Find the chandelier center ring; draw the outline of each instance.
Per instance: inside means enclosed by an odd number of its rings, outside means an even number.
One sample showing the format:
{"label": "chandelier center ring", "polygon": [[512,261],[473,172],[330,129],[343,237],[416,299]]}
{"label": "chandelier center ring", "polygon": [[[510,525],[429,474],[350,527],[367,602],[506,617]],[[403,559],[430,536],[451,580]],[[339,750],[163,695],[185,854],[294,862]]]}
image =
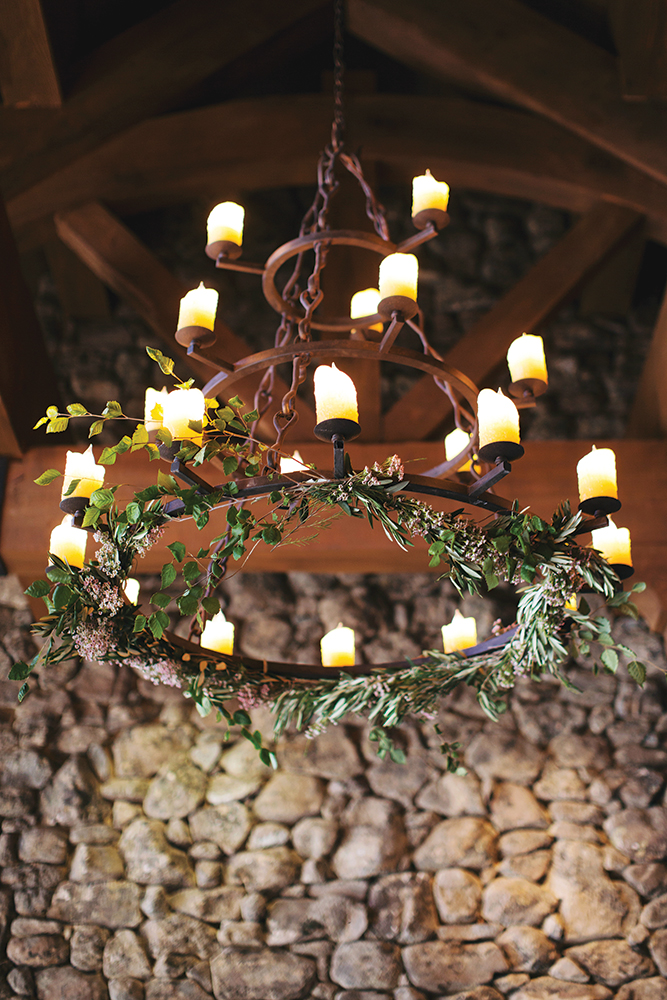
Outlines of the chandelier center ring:
{"label": "chandelier center ring", "polygon": [[[349,246],[373,251],[385,257],[396,252],[396,246],[373,233],[350,230],[320,230],[297,238],[282,245],[268,258],[264,270],[262,280],[263,293],[267,301],[277,313],[284,313],[292,319],[299,320],[303,318],[304,312],[285,300],[277,289],[275,281],[277,273],[281,266],[295,256],[308,250],[314,250],[318,244],[326,244],[330,246]],[[311,326],[316,329],[334,332],[345,332],[356,326],[361,327],[376,322],[382,322],[382,317],[378,314],[373,316],[352,319],[348,316],[344,317],[311,320]]]}

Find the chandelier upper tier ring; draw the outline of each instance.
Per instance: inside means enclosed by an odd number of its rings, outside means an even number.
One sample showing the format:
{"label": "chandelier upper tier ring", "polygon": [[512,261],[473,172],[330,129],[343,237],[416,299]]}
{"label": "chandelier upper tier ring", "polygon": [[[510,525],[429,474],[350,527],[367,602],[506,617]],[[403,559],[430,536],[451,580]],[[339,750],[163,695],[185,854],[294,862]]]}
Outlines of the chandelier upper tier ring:
{"label": "chandelier upper tier ring", "polygon": [[386,361],[416,369],[445,382],[468,402],[473,413],[476,412],[477,397],[479,391],[475,385],[465,374],[433,357],[410,349],[394,345],[389,351],[381,352],[376,342],[337,339],[326,341],[297,341],[253,354],[234,363],[232,371],[221,371],[210,379],[203,389],[204,397],[213,398],[223,391],[227,393],[230,389],[245,378],[279,364],[291,362],[295,356],[306,355],[322,360],[348,358],[376,361]]}
{"label": "chandelier upper tier ring", "polygon": [[[373,233],[350,230],[321,230],[297,238],[284,244],[276,249],[267,260],[262,279],[262,287],[265,298],[276,312],[283,313],[297,321],[303,318],[304,312],[283,299],[275,284],[276,275],[281,266],[292,258],[305,251],[315,249],[316,245],[323,244],[330,246],[349,246],[373,251],[385,257],[397,251],[396,245]],[[316,329],[334,332],[345,332],[356,326],[369,325],[373,322],[382,322],[382,317],[376,315],[352,320],[349,316],[323,319],[311,319],[311,326]]]}

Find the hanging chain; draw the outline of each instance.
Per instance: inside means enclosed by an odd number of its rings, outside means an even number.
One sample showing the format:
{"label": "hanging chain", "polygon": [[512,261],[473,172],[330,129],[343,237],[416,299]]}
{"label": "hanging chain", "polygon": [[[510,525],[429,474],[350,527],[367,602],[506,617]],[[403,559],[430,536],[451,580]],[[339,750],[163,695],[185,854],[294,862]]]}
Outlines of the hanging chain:
{"label": "hanging chain", "polygon": [[334,75],[334,113],[331,134],[331,149],[337,153],[342,147],[345,124],[344,117],[343,94],[343,78],[345,68],[343,58],[343,0],[334,0],[334,40],[333,53]]}

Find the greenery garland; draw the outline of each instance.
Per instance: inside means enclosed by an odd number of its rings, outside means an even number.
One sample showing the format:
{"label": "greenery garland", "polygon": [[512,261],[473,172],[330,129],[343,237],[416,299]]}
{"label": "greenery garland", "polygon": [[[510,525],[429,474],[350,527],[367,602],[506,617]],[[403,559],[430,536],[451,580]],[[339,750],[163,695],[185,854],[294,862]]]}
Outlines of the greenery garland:
{"label": "greenery garland", "polygon": [[[578,610],[566,605],[569,596],[585,590],[603,597],[607,607],[637,617],[637,611],[609,565],[595,550],[578,546],[574,537],[583,517],[563,502],[550,523],[514,508],[480,525],[459,511],[442,513],[403,492],[409,485],[398,457],[379,466],[330,482],[314,471],[311,478],[278,488],[269,496],[270,510],[259,516],[238,501],[239,487],[236,478],[206,493],[201,487],[182,489],[173,477],[158,471],[157,483],[135,493],[124,508],[115,502],[117,486],[93,492],[82,523],[96,529],[97,555],[79,571],[53,555],[45,579],[35,581],[25,593],[43,599],[48,613],[32,627],[45,643],[33,660],[13,664],[9,677],[23,682],[18,699],[28,694],[28,676],[37,664],[56,663],[77,654],[93,660],[121,660],[154,682],[181,687],[203,716],[214,710],[229,725],[240,725],[266,763],[275,763],[274,755],[250,727],[249,708],[265,703],[274,711],[276,736],[291,725],[313,737],[351,712],[368,717],[380,756],[402,761],[402,751],[393,745],[389,731],[410,715],[435,721],[439,699],[464,682],[473,687],[482,710],[493,720],[506,708],[506,695],[518,677],[538,678],[546,672],[571,687],[561,670],[571,656],[589,657],[595,670],[617,671],[620,654],[628,658],[628,674],[642,685],[647,671],[631,649],[612,640],[609,618],[580,598]],[[166,608],[175,604],[180,616],[195,618],[199,626],[220,607],[215,591],[228,559],[242,560],[256,544],[285,545],[299,532],[325,529],[335,515],[367,519],[371,528],[378,524],[389,538],[405,550],[416,536],[427,541],[431,567],[438,565],[460,594],[492,591],[502,581],[519,586],[517,631],[506,645],[471,657],[432,650],[398,668],[375,668],[368,677],[341,672],[317,682],[286,679],[255,671],[239,657],[229,658],[202,648],[195,652],[166,631],[171,623]],[[210,401],[206,427],[190,425],[204,436],[201,444],[183,443],[178,455],[195,466],[216,458],[228,476],[257,476],[264,446],[250,437],[257,412],[243,413],[240,399],[223,408]],[[207,526],[212,510],[226,508],[226,530],[193,554],[178,540],[167,546],[173,558],[162,566],[160,590],[149,599],[155,610],[147,615],[125,601],[123,587],[135,564],[173,520],[191,516],[200,530]],[[128,420],[117,402],[109,402],[102,414],[92,415],[80,404],[72,404],[64,415],[51,406],[38,425],[53,433],[66,429],[70,417],[91,417],[90,437],[100,433],[106,421]],[[103,452],[99,462],[112,465],[119,453],[143,449],[152,459],[160,455],[140,420],[134,432]],[[456,769],[458,744],[442,743],[447,767]],[[173,372],[173,362],[157,351],[148,350],[165,372]],[[45,486],[62,474],[50,469],[35,482]],[[164,504],[177,498],[182,502],[180,513],[169,514]],[[160,430],[157,440],[170,446],[169,432]],[[235,698],[240,707],[230,712],[226,703]],[[170,592],[180,579],[177,597]]]}

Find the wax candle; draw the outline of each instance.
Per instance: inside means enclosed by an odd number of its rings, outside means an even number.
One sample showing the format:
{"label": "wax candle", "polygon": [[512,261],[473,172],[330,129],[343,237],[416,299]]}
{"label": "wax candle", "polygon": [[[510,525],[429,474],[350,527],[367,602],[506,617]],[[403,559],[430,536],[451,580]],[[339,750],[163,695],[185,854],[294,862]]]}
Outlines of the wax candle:
{"label": "wax candle", "polygon": [[224,613],[220,611],[213,618],[206,622],[201,637],[200,646],[228,655],[232,655],[234,646],[234,624],[226,620]]}
{"label": "wax candle", "polygon": [[416,301],[417,297],[418,277],[419,266],[417,258],[414,254],[406,253],[394,253],[385,257],[380,264],[379,271],[379,291],[381,300],[395,295],[404,296]]}
{"label": "wax candle", "polygon": [[507,351],[507,361],[512,381],[516,382],[522,379],[538,379],[544,382],[548,381],[543,339],[541,336],[523,333],[521,337],[514,340]]}
{"label": "wax candle", "polygon": [[202,433],[189,427],[190,421],[203,423],[205,412],[205,399],[200,389],[192,388],[187,390],[181,389],[175,389],[166,396],[163,403],[163,425],[171,434],[174,440],[192,440],[200,443],[202,439]]}
{"label": "wax candle", "polygon": [[212,331],[215,323],[215,318],[218,302],[218,293],[216,289],[206,288],[201,281],[198,287],[188,292],[180,301],[180,306],[177,329],[193,326],[201,327]]}
{"label": "wax candle", "polygon": [[[380,289],[368,288],[357,292],[352,297],[350,305],[350,316],[352,319],[364,317],[376,314],[378,310],[378,306],[380,299]],[[380,322],[372,325],[367,329],[379,332],[383,331],[383,324]]]}
{"label": "wax candle", "polygon": [[476,622],[474,617],[464,617],[457,608],[450,624],[442,626],[443,647],[446,654],[469,648],[477,644]]}
{"label": "wax candle", "polygon": [[244,222],[244,208],[236,203],[229,201],[216,205],[209,214],[207,221],[207,243],[209,244],[220,241],[232,242],[238,246],[242,245]]}
{"label": "wax candle", "polygon": [[632,566],[630,529],[617,527],[610,516],[608,518],[609,523],[607,527],[596,529],[591,532],[593,548],[599,551],[608,563],[612,564]]}
{"label": "wax candle", "polygon": [[53,530],[50,537],[49,552],[67,563],[74,568],[82,568],[84,563],[86,546],[88,538],[88,533],[80,528],[73,526],[72,518],[67,514]]}
{"label": "wax candle", "polygon": [[95,463],[92,444],[84,453],[67,451],[67,454],[61,498],[65,496],[73,480],[80,480],[68,496],[88,498],[96,490],[102,487],[105,475],[105,468]]}
{"label": "wax candle", "polygon": [[412,184],[413,199],[412,204],[412,217],[416,216],[419,212],[431,208],[436,208],[447,212],[449,193],[449,186],[444,182],[437,181],[427,169],[424,175],[414,176]]}
{"label": "wax candle", "polygon": [[[466,448],[470,441],[471,436],[460,428],[456,428],[444,438],[445,454],[446,460],[450,461],[458,455]],[[458,471],[464,472],[471,470],[472,462],[470,459],[459,467]]]}
{"label": "wax candle", "polygon": [[351,378],[332,364],[331,366],[321,365],[316,368],[314,375],[314,387],[316,410],[316,418],[318,423],[329,419],[342,418],[358,422],[358,412],[356,388]]}
{"label": "wax candle", "polygon": [[146,431],[151,432],[160,429],[163,425],[163,408],[168,391],[164,386],[160,392],[150,387],[146,389],[145,398],[144,421]]}
{"label": "wax candle", "polygon": [[518,411],[512,400],[505,396],[499,388],[496,394],[490,389],[482,389],[478,396],[478,423],[480,448],[488,444],[499,442],[520,442],[519,419]]}
{"label": "wax candle", "polygon": [[578,481],[580,502],[597,497],[618,498],[615,452],[608,448],[597,449],[594,445],[591,451],[580,460],[577,466]]}
{"label": "wax candle", "polygon": [[340,624],[321,638],[321,651],[322,665],[326,667],[342,667],[355,665],[355,637],[354,630]]}
{"label": "wax candle", "polygon": [[292,457],[284,456],[280,458],[280,473],[301,472],[308,471],[298,450],[296,450]]}
{"label": "wax candle", "polygon": [[128,578],[123,585],[123,591],[130,604],[137,605],[140,591],[140,584],[138,580],[134,578]]}

